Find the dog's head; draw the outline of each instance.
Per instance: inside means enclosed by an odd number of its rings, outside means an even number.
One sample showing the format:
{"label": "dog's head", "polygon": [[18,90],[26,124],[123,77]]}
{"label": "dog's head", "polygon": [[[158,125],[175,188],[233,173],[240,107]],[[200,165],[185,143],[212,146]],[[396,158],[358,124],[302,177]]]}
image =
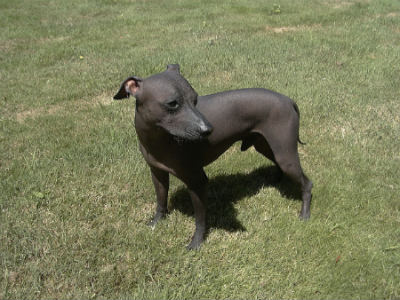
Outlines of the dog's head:
{"label": "dog's head", "polygon": [[198,95],[184,77],[180,73],[179,65],[168,65],[167,70],[161,73],[153,75],[145,79],[142,79],[135,76],[127,78],[122,84],[118,92],[114,97],[115,100],[129,98],[132,94],[136,99],[136,111],[147,125],[160,127],[177,139],[183,141],[187,140],[192,141],[201,140],[208,136],[213,130],[212,126],[196,108]]}

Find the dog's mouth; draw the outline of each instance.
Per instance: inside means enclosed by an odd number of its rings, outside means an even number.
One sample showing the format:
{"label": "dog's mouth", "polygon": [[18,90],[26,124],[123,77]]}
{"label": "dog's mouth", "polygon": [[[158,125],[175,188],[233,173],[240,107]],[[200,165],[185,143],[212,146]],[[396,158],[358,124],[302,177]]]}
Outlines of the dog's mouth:
{"label": "dog's mouth", "polygon": [[174,129],[170,129],[166,131],[172,136],[174,140],[180,144],[189,143],[197,143],[206,141],[211,132],[211,130],[207,131],[207,132],[190,128],[186,128],[183,130],[179,130],[175,128]]}
{"label": "dog's mouth", "polygon": [[197,123],[193,124],[180,124],[180,126],[176,126],[176,124],[159,124],[159,126],[165,130],[169,135],[173,137],[174,140],[181,144],[184,143],[193,143],[202,142],[208,139],[209,135],[213,132],[213,127],[209,124],[203,122],[198,124]]}
{"label": "dog's mouth", "polygon": [[174,134],[170,133],[174,140],[180,144],[191,143],[196,143],[203,142],[207,140],[208,135],[206,136],[199,134],[188,133],[183,135],[179,134]]}

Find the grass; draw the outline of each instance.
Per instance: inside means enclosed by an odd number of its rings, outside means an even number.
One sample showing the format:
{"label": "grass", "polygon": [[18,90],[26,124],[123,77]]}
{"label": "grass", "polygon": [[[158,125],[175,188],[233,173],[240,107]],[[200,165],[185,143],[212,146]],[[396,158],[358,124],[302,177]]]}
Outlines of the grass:
{"label": "grass", "polygon": [[[315,0],[311,1],[190,1],[76,0],[68,1],[20,0],[10,1],[0,0],[0,271],[0,299],[42,298],[132,298],[136,299],[259,298],[386,298],[400,298],[400,104],[399,100],[400,56],[400,3],[394,0],[378,1]],[[276,185],[270,183],[275,168],[252,149],[242,154],[237,144],[206,170],[210,178],[209,215],[210,233],[200,251],[189,252],[184,249],[194,229],[193,213],[185,187],[176,178],[171,181],[170,198],[171,215],[154,230],[146,226],[155,208],[155,198],[148,169],[138,150],[138,141],[133,127],[134,101],[112,102],[111,97],[128,75],[147,76],[163,70],[168,63],[179,63],[183,73],[199,94],[246,87],[264,87],[278,91],[296,100],[302,114],[300,136],[308,145],[299,147],[303,168],[314,183],[311,221],[301,222],[296,218],[301,204],[288,179]]]}

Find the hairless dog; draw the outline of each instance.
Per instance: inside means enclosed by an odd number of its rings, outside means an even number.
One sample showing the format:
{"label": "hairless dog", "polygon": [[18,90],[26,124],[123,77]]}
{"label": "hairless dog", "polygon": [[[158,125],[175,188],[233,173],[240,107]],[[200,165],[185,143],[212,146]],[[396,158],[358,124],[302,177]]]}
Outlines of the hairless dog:
{"label": "hairless dog", "polygon": [[133,95],[136,99],[135,127],[139,140],[140,151],[151,170],[152,180],[155,188],[157,203],[156,211],[150,225],[154,225],[167,214],[167,203],[169,184],[169,174],[172,174],[185,183],[188,189],[194,209],[196,228],[188,249],[199,248],[204,239],[206,228],[206,187],[208,180],[203,168],[215,160],[237,141],[242,141],[241,150],[245,151],[252,146],[260,153],[275,163],[279,170],[300,186],[302,194],[302,207],[299,218],[306,219],[310,218],[310,208],[312,183],[303,172],[298,155],[299,129],[299,110],[295,102],[284,95],[265,89],[255,88],[234,90],[203,96],[199,96],[188,82],[180,73],[179,65],[168,65],[167,70],[144,79],[135,76],[127,78],[122,84],[114,99],[119,100]]}

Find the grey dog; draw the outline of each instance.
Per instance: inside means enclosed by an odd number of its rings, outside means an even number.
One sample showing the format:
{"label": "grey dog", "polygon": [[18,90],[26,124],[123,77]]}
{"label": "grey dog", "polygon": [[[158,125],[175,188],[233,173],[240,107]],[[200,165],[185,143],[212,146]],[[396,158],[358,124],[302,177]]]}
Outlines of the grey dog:
{"label": "grey dog", "polygon": [[206,187],[208,180],[203,168],[215,160],[237,141],[242,141],[241,150],[245,151],[252,146],[260,153],[275,163],[281,173],[285,174],[301,187],[303,203],[299,218],[306,219],[310,218],[310,208],[312,183],[302,171],[298,154],[299,130],[299,110],[295,102],[286,96],[269,90],[256,88],[234,90],[203,96],[199,96],[188,82],[180,73],[179,65],[168,65],[167,70],[144,79],[135,76],[127,78],[122,84],[114,99],[128,98],[132,94],[136,99],[135,128],[139,139],[140,150],[150,168],[157,199],[157,209],[150,225],[154,225],[167,214],[167,203],[169,184],[169,174],[172,174],[184,182],[188,189],[194,209],[196,228],[188,249],[197,249],[203,242],[206,230]]}

